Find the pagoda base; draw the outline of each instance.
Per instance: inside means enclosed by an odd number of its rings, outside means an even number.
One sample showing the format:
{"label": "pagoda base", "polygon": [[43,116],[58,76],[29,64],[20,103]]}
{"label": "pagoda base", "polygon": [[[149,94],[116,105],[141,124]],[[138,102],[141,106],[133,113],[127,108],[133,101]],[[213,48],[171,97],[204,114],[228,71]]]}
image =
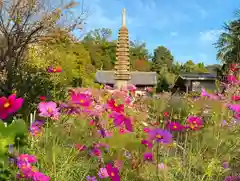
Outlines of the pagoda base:
{"label": "pagoda base", "polygon": [[116,89],[126,89],[128,84],[128,81],[126,80],[116,80],[116,82],[114,86]]}

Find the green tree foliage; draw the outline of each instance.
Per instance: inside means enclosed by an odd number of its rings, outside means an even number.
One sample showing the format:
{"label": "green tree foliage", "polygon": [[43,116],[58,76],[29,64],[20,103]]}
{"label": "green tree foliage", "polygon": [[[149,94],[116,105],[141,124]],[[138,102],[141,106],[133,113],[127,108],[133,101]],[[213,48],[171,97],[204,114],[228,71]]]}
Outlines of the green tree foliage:
{"label": "green tree foliage", "polygon": [[90,42],[94,44],[104,44],[105,42],[109,42],[112,36],[112,30],[108,28],[101,28],[103,29],[98,29],[92,30],[84,37],[83,42]]}
{"label": "green tree foliage", "polygon": [[113,66],[115,62],[116,43],[114,41],[110,41],[112,35],[112,31],[110,29],[104,28],[102,29],[96,29],[91,31],[84,37],[83,42],[84,43],[87,50],[89,51],[92,65],[94,65],[96,69],[110,70],[113,69]]}
{"label": "green tree foliage", "polygon": [[232,63],[240,63],[240,15],[238,15],[236,20],[230,21],[230,23],[226,23],[224,26],[225,32],[222,33],[219,38],[216,44],[215,43],[217,50],[218,48],[217,58],[223,63],[229,64]]}
{"label": "green tree foliage", "polygon": [[72,84],[73,80],[79,80],[79,85],[84,86],[92,86],[94,81],[94,76],[95,68],[92,66],[90,57],[88,52],[83,44],[79,42],[74,42],[68,41],[69,39],[61,37],[56,43],[49,43],[36,46],[31,48],[29,63],[30,64],[46,70],[50,66],[59,66],[63,68],[63,72],[57,76],[51,76],[53,82],[59,84],[63,87],[73,86]]}
{"label": "green tree foliage", "polygon": [[172,64],[173,65],[174,58],[170,51],[171,50],[169,50],[165,47],[164,46],[160,46],[158,47],[154,50],[154,54],[152,60],[152,70],[157,72],[158,73],[159,73],[164,65],[166,65],[166,66],[169,72],[172,68]]}
{"label": "green tree foliage", "polygon": [[184,65],[183,63],[183,66],[181,68],[181,72],[185,72],[198,73],[206,73],[210,71],[205,67],[206,66],[202,63],[195,64],[192,60],[187,61]]}

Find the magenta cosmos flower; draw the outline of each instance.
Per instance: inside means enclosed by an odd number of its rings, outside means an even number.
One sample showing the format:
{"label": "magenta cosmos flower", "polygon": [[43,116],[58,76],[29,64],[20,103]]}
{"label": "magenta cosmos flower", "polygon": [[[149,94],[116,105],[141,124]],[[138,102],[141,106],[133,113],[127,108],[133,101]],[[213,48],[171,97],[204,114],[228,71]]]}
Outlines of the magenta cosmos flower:
{"label": "magenta cosmos flower", "polygon": [[49,101],[51,102],[40,102],[38,106],[38,111],[39,109],[40,113],[39,115],[43,117],[49,117],[53,119],[58,119],[59,115],[60,115],[59,108],[57,108],[57,104],[55,102]]}
{"label": "magenta cosmos flower", "polygon": [[62,67],[58,66],[54,67],[52,66],[50,67],[49,67],[47,71],[50,73],[61,73],[62,71]]}
{"label": "magenta cosmos flower", "polygon": [[144,153],[144,160],[147,161],[153,161],[153,157],[152,153],[148,152]]}
{"label": "magenta cosmos flower", "polygon": [[172,142],[172,134],[166,130],[161,129],[157,128],[156,129],[150,130],[149,134],[148,135],[151,141],[152,140],[153,140],[159,143],[168,144]]}
{"label": "magenta cosmos flower", "polygon": [[185,128],[185,126],[184,126],[178,122],[169,122],[167,125],[168,129],[171,131],[183,131]]}
{"label": "magenta cosmos flower", "polygon": [[84,107],[88,107],[90,106],[92,102],[92,98],[89,94],[83,93],[78,93],[72,92],[71,97],[71,101],[75,104],[79,104],[79,105]]}
{"label": "magenta cosmos flower", "polygon": [[123,124],[124,124],[126,129],[131,132],[133,131],[133,127],[131,119],[126,117],[126,116],[122,114],[117,112],[114,112],[110,114],[109,117],[112,118],[113,118],[114,125],[117,126],[117,127],[122,125]]}
{"label": "magenta cosmos flower", "polygon": [[1,119],[5,119],[10,115],[18,111],[22,106],[23,102],[23,98],[16,98],[16,94],[14,94],[10,95],[7,99],[6,97],[1,97],[0,100],[0,117]]}
{"label": "magenta cosmos flower", "polygon": [[240,113],[240,104],[232,104],[228,106],[229,109],[237,113]]}
{"label": "magenta cosmos flower", "polygon": [[190,116],[187,118],[187,122],[188,128],[189,128],[193,130],[198,130],[202,128],[203,126],[203,122],[201,118],[197,116]]}
{"label": "magenta cosmos flower", "polygon": [[36,156],[27,154],[20,154],[17,158],[18,162],[25,162],[33,164],[37,162],[37,160]]}
{"label": "magenta cosmos flower", "polygon": [[113,99],[112,99],[108,101],[107,104],[109,109],[111,109],[111,110],[119,113],[124,112],[124,104],[119,104]]}
{"label": "magenta cosmos flower", "polygon": [[142,144],[146,146],[151,149],[153,146],[152,142],[151,142],[147,140],[142,140],[141,143]]}
{"label": "magenta cosmos flower", "polygon": [[33,181],[50,181],[50,177],[40,172],[34,172],[33,177],[32,176]]}
{"label": "magenta cosmos flower", "polygon": [[112,164],[107,164],[106,167],[108,174],[111,180],[112,181],[120,181],[119,171],[118,168],[112,166]]}

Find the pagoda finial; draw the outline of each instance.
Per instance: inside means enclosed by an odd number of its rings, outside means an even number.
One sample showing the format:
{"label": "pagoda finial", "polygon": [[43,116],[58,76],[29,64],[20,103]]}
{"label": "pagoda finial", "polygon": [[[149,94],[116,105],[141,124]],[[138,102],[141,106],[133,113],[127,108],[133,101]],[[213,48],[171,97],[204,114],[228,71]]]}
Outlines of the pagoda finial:
{"label": "pagoda finial", "polygon": [[122,27],[126,27],[126,10],[127,9],[123,8],[122,13]]}

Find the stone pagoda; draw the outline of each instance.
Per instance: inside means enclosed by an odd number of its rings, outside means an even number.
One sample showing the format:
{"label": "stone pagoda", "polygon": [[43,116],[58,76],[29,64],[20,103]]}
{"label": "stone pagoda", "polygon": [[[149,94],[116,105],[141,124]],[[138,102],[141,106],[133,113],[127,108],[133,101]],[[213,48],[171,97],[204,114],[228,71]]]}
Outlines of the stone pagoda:
{"label": "stone pagoda", "polygon": [[122,14],[122,26],[119,31],[118,36],[118,40],[116,52],[115,75],[115,87],[118,89],[124,88],[126,87],[128,82],[130,79],[130,64],[129,59],[130,61],[129,54],[129,39],[128,30],[126,26],[126,9],[123,9]]}
{"label": "stone pagoda", "polygon": [[114,70],[106,71],[108,70],[98,70],[96,73],[96,78],[95,82],[103,85],[107,85],[118,89],[125,88],[128,84],[132,84],[136,86],[138,90],[145,90],[146,87],[152,87],[156,86],[157,82],[157,73],[155,72],[146,72],[134,71],[130,71],[130,66],[129,45],[129,41],[128,30],[126,26],[126,11],[127,10],[123,9],[122,14],[122,26],[119,31],[118,35],[118,39],[116,51],[116,60]]}

